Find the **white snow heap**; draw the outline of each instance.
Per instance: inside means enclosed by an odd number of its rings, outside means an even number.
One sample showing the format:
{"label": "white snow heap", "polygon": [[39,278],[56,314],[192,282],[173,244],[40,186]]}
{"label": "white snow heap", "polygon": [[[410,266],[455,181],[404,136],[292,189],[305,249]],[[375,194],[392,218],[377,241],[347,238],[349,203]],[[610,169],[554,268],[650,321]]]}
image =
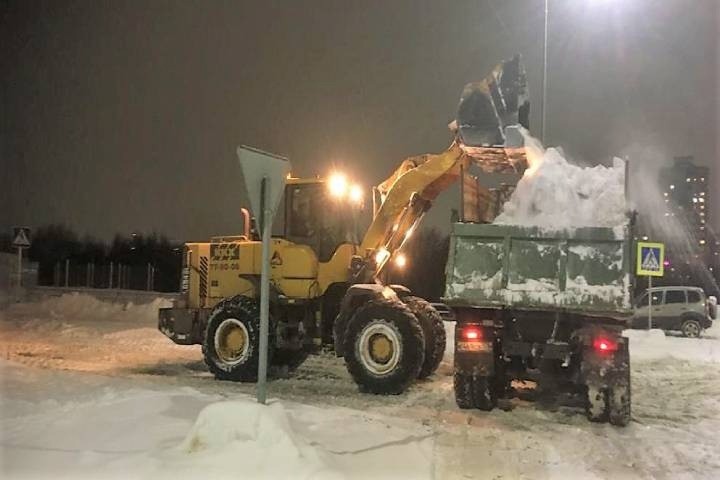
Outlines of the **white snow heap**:
{"label": "white snow heap", "polygon": [[544,149],[538,140],[523,131],[529,166],[510,199],[505,204],[502,212],[493,223],[541,227],[552,229],[561,229],[592,226],[599,227],[618,227],[627,223],[624,187],[625,179],[625,161],[614,157],[612,168],[601,165],[593,167],[582,167],[570,164],[564,156],[562,150],[554,148]]}
{"label": "white snow heap", "polygon": [[278,478],[329,479],[344,478],[341,474],[328,468],[321,452],[296,435],[290,425],[289,417],[282,404],[276,402],[268,406],[246,401],[229,401],[210,404],[201,411],[194,425],[178,449],[192,458],[192,467],[196,468],[203,465],[215,470],[210,476],[224,472],[233,472],[237,476],[251,478]]}

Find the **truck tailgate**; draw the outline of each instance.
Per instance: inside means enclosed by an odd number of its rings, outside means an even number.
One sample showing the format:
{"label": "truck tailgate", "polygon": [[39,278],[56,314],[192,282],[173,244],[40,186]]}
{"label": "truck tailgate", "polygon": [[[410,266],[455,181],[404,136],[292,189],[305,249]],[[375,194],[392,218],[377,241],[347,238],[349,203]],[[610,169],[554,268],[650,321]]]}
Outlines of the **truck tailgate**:
{"label": "truck tailgate", "polygon": [[537,228],[505,225],[457,223],[453,227],[446,276],[445,302],[451,305],[469,305],[482,307],[526,309],[557,309],[624,316],[631,313],[632,263],[631,239],[625,228],[582,228],[560,231]]}

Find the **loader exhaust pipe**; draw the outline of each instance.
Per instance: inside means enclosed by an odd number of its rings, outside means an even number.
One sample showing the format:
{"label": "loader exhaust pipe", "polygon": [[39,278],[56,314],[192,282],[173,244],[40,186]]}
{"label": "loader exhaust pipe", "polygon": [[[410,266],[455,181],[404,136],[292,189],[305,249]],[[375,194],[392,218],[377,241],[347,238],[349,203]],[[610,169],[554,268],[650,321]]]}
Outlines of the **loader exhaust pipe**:
{"label": "loader exhaust pipe", "polygon": [[243,235],[249,240],[251,240],[251,218],[249,210],[243,207],[241,209],[241,213],[243,217]]}

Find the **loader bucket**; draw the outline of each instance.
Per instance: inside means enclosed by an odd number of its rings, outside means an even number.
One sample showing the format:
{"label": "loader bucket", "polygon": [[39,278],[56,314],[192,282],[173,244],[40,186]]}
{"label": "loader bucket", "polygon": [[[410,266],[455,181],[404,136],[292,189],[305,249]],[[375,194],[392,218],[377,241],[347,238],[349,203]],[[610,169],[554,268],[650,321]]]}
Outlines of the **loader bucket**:
{"label": "loader bucket", "polygon": [[467,147],[522,147],[518,142],[518,126],[529,129],[529,99],[525,71],[520,61],[520,55],[516,55],[511,59],[507,60],[496,66],[490,74],[482,81],[468,84],[464,88],[458,108],[456,120],[459,138],[462,144]]}

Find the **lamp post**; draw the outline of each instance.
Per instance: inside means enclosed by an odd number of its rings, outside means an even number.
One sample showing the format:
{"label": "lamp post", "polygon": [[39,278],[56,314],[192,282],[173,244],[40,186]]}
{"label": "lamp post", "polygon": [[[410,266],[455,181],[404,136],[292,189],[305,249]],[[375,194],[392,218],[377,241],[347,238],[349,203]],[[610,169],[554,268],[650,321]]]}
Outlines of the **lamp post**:
{"label": "lamp post", "polygon": [[549,6],[549,0],[544,0],[544,24],[543,47],[543,73],[542,88],[541,111],[541,140],[544,146],[545,145],[546,137],[546,119],[547,97],[547,72],[548,38],[548,28]]}

